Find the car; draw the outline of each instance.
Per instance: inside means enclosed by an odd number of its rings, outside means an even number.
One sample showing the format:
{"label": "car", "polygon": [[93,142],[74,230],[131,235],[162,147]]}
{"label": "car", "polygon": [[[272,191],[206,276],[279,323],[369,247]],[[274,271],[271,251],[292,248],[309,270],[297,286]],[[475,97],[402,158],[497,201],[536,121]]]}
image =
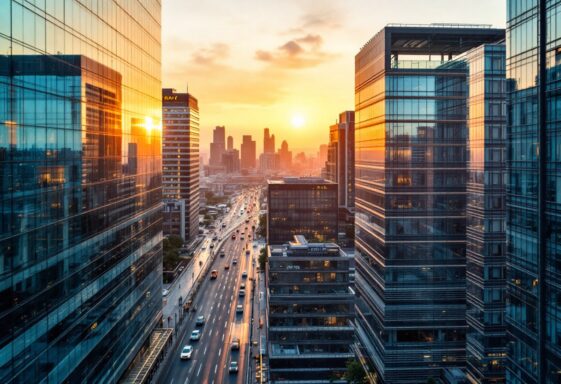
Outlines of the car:
{"label": "car", "polygon": [[241,231],[238,229],[236,229],[236,232],[239,233]]}
{"label": "car", "polygon": [[218,275],[218,271],[216,270],[212,270],[211,272],[210,279],[212,280],[217,279]]}
{"label": "car", "polygon": [[225,270],[229,270],[230,266],[229,264],[225,264],[224,267]]}
{"label": "car", "polygon": [[246,238],[244,236],[240,236],[240,239],[243,240]]}
{"label": "car", "polygon": [[237,263],[237,258],[234,258],[232,262],[232,264],[236,265]]}
{"label": "car", "polygon": [[236,307],[236,312],[239,313],[243,313],[243,305],[239,304]]}
{"label": "car", "polygon": [[246,287],[245,283],[241,283],[240,285],[240,289],[245,289]]}
{"label": "car", "polygon": [[205,317],[203,315],[199,315],[201,316],[198,316],[196,320],[196,324],[197,326],[202,325],[200,326],[204,325],[205,321]]}
{"label": "car", "polygon": [[247,257],[249,254],[250,256],[250,252],[251,253],[249,249],[248,250],[247,249],[245,253]]}
{"label": "car", "polygon": [[193,347],[189,345],[187,345],[183,347],[183,348],[180,355],[180,359],[184,360],[185,359],[190,359],[192,355],[193,349]]}
{"label": "car", "polygon": [[239,350],[240,348],[240,342],[239,338],[234,338],[232,341],[231,346],[231,350]]}
{"label": "car", "polygon": [[193,330],[190,337],[190,340],[195,341],[196,341],[200,340],[201,336],[201,331],[197,329],[195,330]]}
{"label": "car", "polygon": [[243,271],[242,274],[242,278],[247,278],[248,275],[246,271]]}
{"label": "car", "polygon": [[241,297],[245,296],[245,289],[240,289],[239,292],[239,296]]}
{"label": "car", "polygon": [[220,257],[223,258],[225,257],[225,252],[223,251],[220,252]]}
{"label": "car", "polygon": [[257,248],[259,246],[257,244],[253,244],[253,248]]}
{"label": "car", "polygon": [[214,248],[214,244],[210,244],[210,249],[213,249]]}
{"label": "car", "polygon": [[162,292],[162,296],[165,297],[168,295],[169,291],[168,289],[163,289]]}
{"label": "car", "polygon": [[202,246],[201,250],[203,251],[206,250],[206,246]]}
{"label": "car", "polygon": [[229,373],[237,373],[238,371],[238,365],[237,361],[231,361],[229,367]]}
{"label": "car", "polygon": [[232,240],[235,240],[236,238],[235,234],[234,236],[233,234],[231,237]]}

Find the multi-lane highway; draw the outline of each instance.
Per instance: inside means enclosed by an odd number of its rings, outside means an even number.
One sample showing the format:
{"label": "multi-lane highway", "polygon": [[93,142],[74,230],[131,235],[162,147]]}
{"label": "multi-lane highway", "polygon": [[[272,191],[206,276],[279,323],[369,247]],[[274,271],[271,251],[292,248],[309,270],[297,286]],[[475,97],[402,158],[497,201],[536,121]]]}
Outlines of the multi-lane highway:
{"label": "multi-lane highway", "polygon": [[[185,325],[177,336],[182,340],[175,350],[171,352],[170,361],[166,366],[162,382],[174,384],[195,383],[245,383],[249,361],[250,328],[252,312],[251,298],[254,293],[253,284],[257,263],[257,249],[253,245],[253,236],[252,225],[256,225],[258,218],[258,193],[255,189],[244,192],[233,206],[233,212],[224,219],[225,228],[221,224],[217,224],[217,236],[225,239],[222,249],[215,247],[214,252],[224,251],[224,257],[217,256],[209,269],[218,271],[217,279],[211,279],[211,274],[205,277],[193,302],[196,312],[188,312]],[[180,360],[181,349],[188,344],[194,348],[190,359]],[[197,329],[201,331],[200,339],[196,341],[190,340],[191,332]],[[232,362],[237,362],[238,372],[228,372]],[[204,325],[196,325],[197,316],[204,316]],[[232,349],[232,342],[239,338],[239,349]],[[241,284],[245,284],[245,295],[240,295]],[[240,304],[242,309],[236,309]]]}

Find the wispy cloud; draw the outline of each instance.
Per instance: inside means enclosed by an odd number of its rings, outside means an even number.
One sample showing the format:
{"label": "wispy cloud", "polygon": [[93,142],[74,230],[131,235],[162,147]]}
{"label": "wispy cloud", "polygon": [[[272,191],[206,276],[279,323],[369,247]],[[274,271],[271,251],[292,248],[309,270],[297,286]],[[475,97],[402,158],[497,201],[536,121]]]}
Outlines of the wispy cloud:
{"label": "wispy cloud", "polygon": [[324,41],[320,35],[309,34],[288,41],[283,44],[273,51],[259,50],[255,51],[255,59],[262,61],[281,68],[292,69],[298,69],[314,67],[323,63],[324,61],[333,59],[336,55],[325,52],[321,50]]}
{"label": "wispy cloud", "polygon": [[208,66],[218,64],[222,62],[229,57],[230,53],[230,48],[227,44],[221,43],[214,43],[208,47],[199,49],[192,54],[192,60],[195,64]]}

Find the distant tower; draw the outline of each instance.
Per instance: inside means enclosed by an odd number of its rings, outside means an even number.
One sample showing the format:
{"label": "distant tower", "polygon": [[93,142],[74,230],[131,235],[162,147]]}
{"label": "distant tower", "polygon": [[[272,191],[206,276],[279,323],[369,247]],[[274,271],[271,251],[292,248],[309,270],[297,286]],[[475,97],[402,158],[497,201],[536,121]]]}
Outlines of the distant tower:
{"label": "distant tower", "polygon": [[213,141],[210,145],[210,154],[209,165],[214,166],[220,166],[222,161],[222,155],[225,150],[225,126],[216,126],[213,132]]}
{"label": "distant tower", "polygon": [[234,140],[232,136],[228,136],[227,141],[227,150],[230,151],[234,149]]}
{"label": "distant tower", "polygon": [[256,142],[253,140],[251,135],[244,135],[241,146],[241,169],[244,170],[254,169],[256,166]]}

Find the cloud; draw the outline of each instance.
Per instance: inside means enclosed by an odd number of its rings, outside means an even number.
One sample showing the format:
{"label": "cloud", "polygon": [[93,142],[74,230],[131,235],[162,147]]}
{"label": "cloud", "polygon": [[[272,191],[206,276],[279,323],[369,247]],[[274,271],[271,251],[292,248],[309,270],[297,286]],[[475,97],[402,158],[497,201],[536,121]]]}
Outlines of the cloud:
{"label": "cloud", "polygon": [[322,51],[323,40],[320,35],[308,34],[306,35],[292,39],[283,44],[273,51],[259,50],[255,51],[255,59],[259,61],[266,62],[281,68],[292,69],[300,69],[314,67],[334,58],[336,55],[328,53]]}
{"label": "cloud", "polygon": [[221,43],[214,43],[209,47],[200,49],[192,54],[192,59],[193,63],[206,66],[218,64],[220,62],[222,62],[229,57],[230,53],[230,48],[227,44]]}

